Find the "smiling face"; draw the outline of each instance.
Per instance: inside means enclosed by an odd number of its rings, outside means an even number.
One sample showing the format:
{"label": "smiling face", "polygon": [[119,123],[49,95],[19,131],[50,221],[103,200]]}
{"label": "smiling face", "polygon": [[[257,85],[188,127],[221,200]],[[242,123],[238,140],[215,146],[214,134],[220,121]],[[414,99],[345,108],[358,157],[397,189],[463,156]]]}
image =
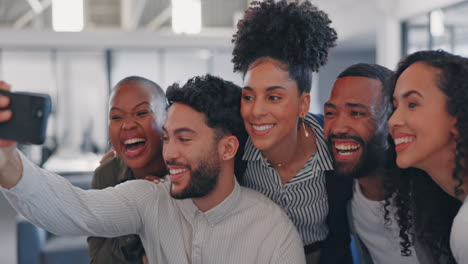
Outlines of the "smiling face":
{"label": "smiling face", "polygon": [[121,160],[129,167],[133,169],[139,169],[153,166],[151,165],[161,157],[162,147],[160,136],[161,129],[156,119],[155,108],[153,97],[154,96],[149,87],[144,86],[141,82],[133,81],[130,81],[119,84],[110,104],[109,119],[109,134],[112,146]]}
{"label": "smiling face", "polygon": [[245,86],[242,90],[241,113],[246,130],[251,138],[255,147],[261,150],[267,150],[276,146],[290,137],[293,137],[297,131],[297,123],[298,117],[302,117],[307,113],[309,106],[309,95],[306,93],[300,94],[297,86],[297,82],[291,79],[288,72],[280,62],[269,58],[264,58],[252,63],[245,75],[244,82]]}
{"label": "smiling face", "polygon": [[366,172],[370,171],[378,166],[377,157],[382,156],[381,152],[385,151],[385,133],[377,133],[377,122],[383,122],[381,118],[382,86],[381,82],[372,78],[354,77],[344,77],[337,79],[334,85],[329,99],[325,104],[324,111],[325,115],[324,126],[324,134],[328,141],[334,156],[336,171],[341,174],[352,175],[352,177],[358,178],[366,176]]}
{"label": "smiling face", "polygon": [[165,161],[170,173],[171,187],[171,196],[178,199],[193,198],[199,198],[208,195],[215,187],[217,183],[220,171],[220,157],[217,146],[217,140],[215,140],[215,130],[207,126],[205,115],[184,104],[179,103],[175,103],[169,108],[166,121],[163,130],[163,134],[162,138],[164,143],[163,150],[163,154]]}
{"label": "smiling face", "polygon": [[393,102],[395,109],[388,123],[391,135],[395,142],[397,154],[397,165],[402,168],[415,167],[429,172],[435,166],[440,166],[440,162],[455,154],[455,136],[457,133],[455,128],[456,118],[448,114],[446,107],[447,97],[438,86],[438,79],[441,72],[437,68],[418,62],[408,67],[397,80],[393,96]]}

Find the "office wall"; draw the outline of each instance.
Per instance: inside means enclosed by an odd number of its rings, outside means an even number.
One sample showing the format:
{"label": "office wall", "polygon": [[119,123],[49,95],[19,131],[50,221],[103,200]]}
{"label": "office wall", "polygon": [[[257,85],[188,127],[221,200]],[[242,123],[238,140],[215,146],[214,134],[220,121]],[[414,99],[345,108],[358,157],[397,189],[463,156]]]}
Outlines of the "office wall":
{"label": "office wall", "polygon": [[[240,74],[233,73],[230,50],[211,48],[207,49],[193,48],[168,48],[153,49],[114,49],[110,50],[98,49],[54,49],[50,48],[36,49],[2,49],[0,60],[1,77],[12,85],[14,90],[47,93],[53,97],[53,109],[48,126],[48,141],[45,145],[51,148],[58,147],[57,154],[64,150],[68,153],[103,152],[108,149],[107,128],[107,116],[109,89],[125,76],[136,75],[142,76],[157,82],[164,90],[169,85],[175,82],[184,83],[193,76],[211,73],[232,81],[240,85],[242,80]],[[39,161],[39,157],[32,157],[35,162]]]}

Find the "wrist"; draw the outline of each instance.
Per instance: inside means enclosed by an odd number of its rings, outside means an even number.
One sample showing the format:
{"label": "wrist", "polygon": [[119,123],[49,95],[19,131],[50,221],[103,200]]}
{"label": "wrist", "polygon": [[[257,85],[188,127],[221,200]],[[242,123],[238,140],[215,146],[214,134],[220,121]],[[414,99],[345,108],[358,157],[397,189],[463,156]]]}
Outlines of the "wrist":
{"label": "wrist", "polygon": [[21,177],[23,168],[22,167],[21,159],[17,150],[16,149],[16,144],[6,147],[0,147],[0,185],[6,189],[10,189],[14,187],[19,181]]}

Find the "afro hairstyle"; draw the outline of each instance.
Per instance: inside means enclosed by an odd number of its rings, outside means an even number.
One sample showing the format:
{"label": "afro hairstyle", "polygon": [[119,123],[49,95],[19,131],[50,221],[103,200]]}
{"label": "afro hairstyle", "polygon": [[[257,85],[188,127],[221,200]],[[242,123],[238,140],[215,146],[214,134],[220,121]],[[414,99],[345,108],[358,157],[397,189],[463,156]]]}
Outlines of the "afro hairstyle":
{"label": "afro hairstyle", "polygon": [[[279,1],[268,0],[264,1],[253,1],[250,7],[246,10],[243,18],[237,23],[237,32],[233,37],[234,48],[232,61],[234,65],[234,71],[239,71],[245,74],[250,64],[260,57],[270,57],[285,64],[291,77],[298,82],[300,92],[310,92],[312,71],[317,72],[319,68],[327,62],[328,50],[336,45],[337,35],[336,31],[330,26],[331,22],[327,14],[319,10],[308,1],[289,3],[285,0]],[[311,80],[304,82],[303,78]]]}

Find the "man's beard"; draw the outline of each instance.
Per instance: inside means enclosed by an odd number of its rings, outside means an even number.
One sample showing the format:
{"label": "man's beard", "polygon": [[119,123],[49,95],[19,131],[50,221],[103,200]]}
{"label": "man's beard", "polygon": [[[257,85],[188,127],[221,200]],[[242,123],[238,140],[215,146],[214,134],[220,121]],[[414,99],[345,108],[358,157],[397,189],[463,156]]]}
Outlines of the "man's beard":
{"label": "man's beard", "polygon": [[220,162],[217,151],[212,150],[205,158],[199,161],[198,165],[198,169],[192,171],[190,167],[188,168],[191,173],[191,177],[189,183],[185,189],[178,193],[173,193],[172,188],[171,189],[171,196],[176,199],[198,198],[203,197],[207,195],[213,190],[217,183],[220,171]]}
{"label": "man's beard", "polygon": [[375,171],[385,166],[385,161],[388,148],[387,135],[386,131],[379,131],[381,132],[376,132],[374,136],[367,142],[360,137],[353,136],[339,135],[333,135],[329,136],[328,141],[330,148],[333,148],[332,139],[351,139],[356,141],[360,143],[362,151],[361,156],[357,163],[351,170],[345,171],[342,169],[348,165],[344,162],[337,162],[334,158],[335,173],[342,176],[349,177],[356,179],[369,176]]}

